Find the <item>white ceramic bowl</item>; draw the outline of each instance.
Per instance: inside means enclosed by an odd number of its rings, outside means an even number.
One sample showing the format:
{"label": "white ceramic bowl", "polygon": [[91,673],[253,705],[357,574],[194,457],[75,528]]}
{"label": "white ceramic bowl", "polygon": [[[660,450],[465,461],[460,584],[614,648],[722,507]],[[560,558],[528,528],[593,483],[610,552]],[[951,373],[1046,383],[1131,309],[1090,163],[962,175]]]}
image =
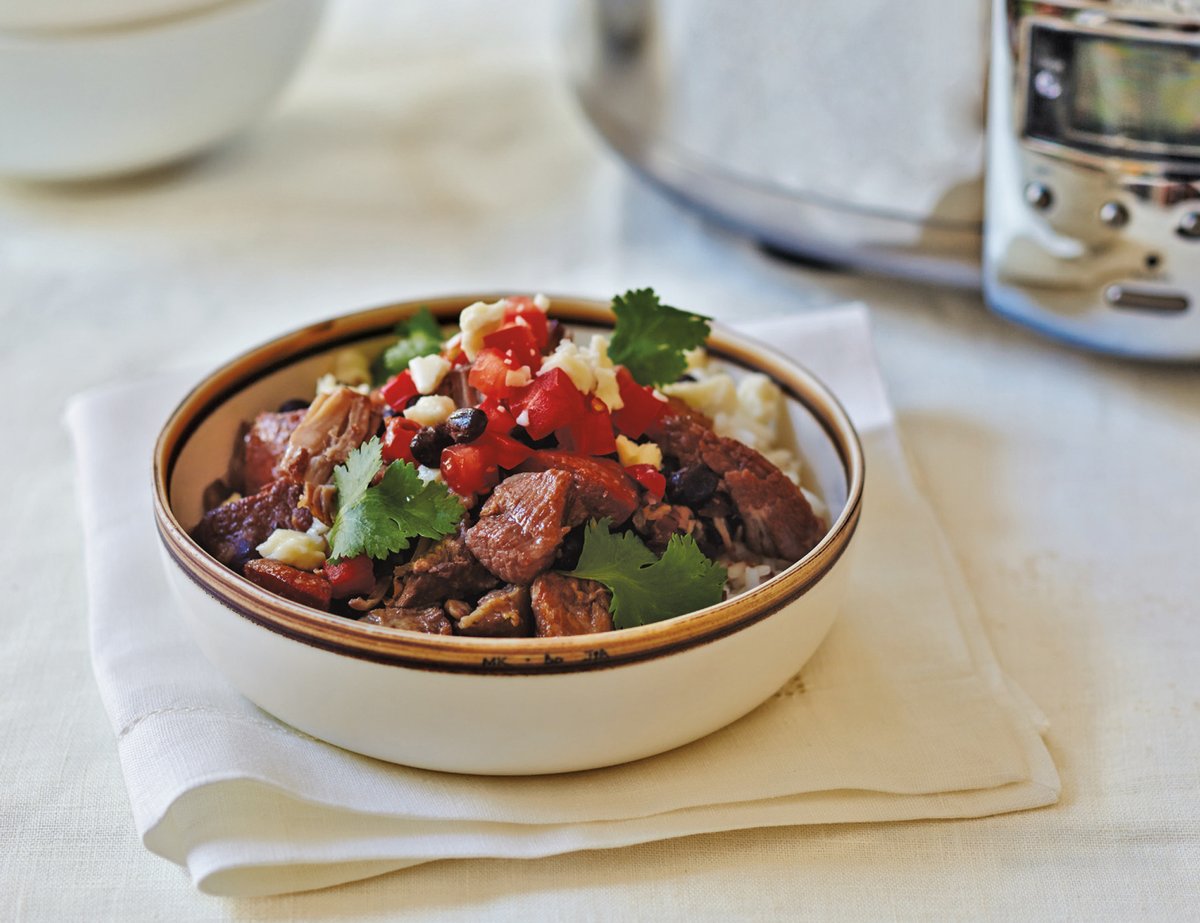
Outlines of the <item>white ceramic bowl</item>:
{"label": "white ceramic bowl", "polygon": [[192,13],[201,9],[216,6],[232,0],[0,0],[0,31],[58,31],[112,27],[163,19]]}
{"label": "white ceramic bowl", "polygon": [[168,163],[205,149],[256,120],[275,99],[300,62],[319,21],[325,0],[236,0],[187,15],[118,28],[58,33],[0,32],[0,175],[35,180],[85,179],[125,173]]}
{"label": "white ceramic bowl", "polygon": [[[700,611],[659,623],[597,635],[560,638],[488,639],[420,634],[366,624],[298,605],[266,592],[210,558],[186,533],[200,519],[203,487],[223,474],[239,422],[311,389],[317,376],[331,368],[333,353],[349,344],[380,346],[397,320],[424,304],[449,322],[465,305],[497,295],[474,295],[409,303],[348,315],[286,335],[237,358],[202,381],[176,409],[160,434],[154,457],[155,512],[168,576],[200,648],[243,694],[272,714],[303,731],[353,751],[412,766],[469,773],[522,774],[579,770],[633,760],[677,747],[723,727],[759,705],[799,670],[823,639],[838,611],[850,575],[849,549],[860,516],[864,479],[863,457],[856,433],[835,399],[809,373],[749,340],[717,328],[710,340],[710,352],[735,365],[766,372],[786,390],[790,421],[805,460],[832,513],[832,527],[815,549],[788,570],[745,594]],[[613,319],[604,304],[555,297],[551,314],[572,323],[606,327]]]}

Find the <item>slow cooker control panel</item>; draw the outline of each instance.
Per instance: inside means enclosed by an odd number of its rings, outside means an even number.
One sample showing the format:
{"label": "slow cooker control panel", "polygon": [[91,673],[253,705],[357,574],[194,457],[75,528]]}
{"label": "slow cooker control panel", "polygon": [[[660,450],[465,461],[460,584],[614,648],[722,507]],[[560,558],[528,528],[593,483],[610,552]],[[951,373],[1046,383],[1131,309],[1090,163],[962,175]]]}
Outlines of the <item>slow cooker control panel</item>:
{"label": "slow cooker control panel", "polygon": [[1087,346],[1134,355],[1173,359],[1200,359],[1200,39],[1195,19],[1145,6],[994,0],[984,258],[984,293],[990,305],[1003,314]]}

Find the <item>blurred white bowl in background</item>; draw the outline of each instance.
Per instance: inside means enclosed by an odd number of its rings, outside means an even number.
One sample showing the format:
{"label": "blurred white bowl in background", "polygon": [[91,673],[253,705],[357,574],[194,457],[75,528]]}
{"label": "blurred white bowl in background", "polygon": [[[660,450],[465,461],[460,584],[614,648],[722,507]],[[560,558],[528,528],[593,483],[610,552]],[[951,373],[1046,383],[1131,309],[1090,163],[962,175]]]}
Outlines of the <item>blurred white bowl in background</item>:
{"label": "blurred white bowl in background", "polygon": [[200,10],[230,3],[237,0],[0,0],[0,30],[11,31],[74,30],[125,25],[191,14]]}
{"label": "blurred white bowl in background", "polygon": [[237,0],[174,18],[158,19],[121,27],[64,32],[0,32],[0,174],[18,178],[52,180],[93,178],[135,171],[171,162],[202,150],[253,122],[274,101],[298,66],[318,24],[326,0]]}

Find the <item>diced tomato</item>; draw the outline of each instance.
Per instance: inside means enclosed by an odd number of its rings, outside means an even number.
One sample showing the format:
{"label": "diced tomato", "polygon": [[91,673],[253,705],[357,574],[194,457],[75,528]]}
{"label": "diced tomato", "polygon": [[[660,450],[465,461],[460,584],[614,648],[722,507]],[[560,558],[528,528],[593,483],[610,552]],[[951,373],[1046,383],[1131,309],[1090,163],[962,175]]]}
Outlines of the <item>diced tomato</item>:
{"label": "diced tomato", "polygon": [[532,439],[538,440],[567,425],[584,414],[586,407],[584,397],[565,372],[558,368],[552,368],[549,372],[540,375],[510,400],[509,405],[517,418],[528,420],[522,424]]}
{"label": "diced tomato", "polygon": [[512,412],[501,402],[492,398],[485,398],[478,406],[488,417],[487,432],[506,436],[510,434],[516,425]]}
{"label": "diced tomato", "polygon": [[386,403],[395,410],[402,412],[405,408],[407,401],[419,392],[414,382],[411,374],[407,369],[392,377],[380,390],[380,394]]}
{"label": "diced tomato", "polygon": [[357,557],[327,562],[324,568],[324,572],[331,585],[333,597],[338,599],[368,595],[374,590],[375,576],[371,559],[366,553]]}
{"label": "diced tomato", "polygon": [[395,416],[388,420],[381,448],[382,457],[387,464],[398,460],[416,464],[411,449],[411,440],[421,428],[420,424],[401,416]]}
{"label": "diced tomato", "polygon": [[606,455],[616,451],[616,447],[612,419],[605,404],[593,395],[586,403],[584,412],[576,417],[565,427],[555,432],[561,445],[571,451],[584,455]]}
{"label": "diced tomato", "polygon": [[511,368],[506,362],[502,353],[497,349],[485,348],[477,354],[468,376],[468,383],[487,397],[498,399],[506,398],[513,390],[507,383],[506,379]]}
{"label": "diced tomato", "polygon": [[513,323],[485,336],[483,342],[485,348],[495,349],[503,354],[510,368],[517,369],[527,365],[533,373],[541,367],[540,351],[530,326]]}
{"label": "diced tomato", "polygon": [[505,318],[506,323],[515,322],[527,327],[531,332],[538,351],[544,350],[549,342],[549,326],[546,314],[533,303],[532,299],[526,296],[519,296],[506,299]]}
{"label": "diced tomato", "polygon": [[652,388],[638,384],[624,366],[617,366],[616,375],[623,407],[613,413],[613,420],[617,428],[622,434],[635,439],[643,435],[649,427],[666,412],[668,404],[656,397]]}
{"label": "diced tomato", "polygon": [[666,488],[666,477],[651,464],[634,464],[624,469],[656,499],[660,499],[664,496]]}
{"label": "diced tomato", "polygon": [[514,469],[526,461],[533,453],[533,449],[510,436],[489,431],[481,437],[476,442],[495,462],[499,467],[508,470]]}
{"label": "diced tomato", "polygon": [[495,485],[498,481],[498,471],[496,462],[484,448],[477,441],[472,443],[452,445],[443,450],[441,458],[441,473],[446,483],[452,491],[464,497],[481,492]]}

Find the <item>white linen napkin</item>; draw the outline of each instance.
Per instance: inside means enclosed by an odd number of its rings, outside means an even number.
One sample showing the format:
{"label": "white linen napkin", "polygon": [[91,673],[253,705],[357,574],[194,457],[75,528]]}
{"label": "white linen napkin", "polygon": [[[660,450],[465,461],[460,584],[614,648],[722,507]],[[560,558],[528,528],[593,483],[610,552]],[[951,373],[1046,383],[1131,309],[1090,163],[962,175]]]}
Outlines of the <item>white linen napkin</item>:
{"label": "white linen napkin", "polygon": [[681,749],[624,766],[550,777],[482,778],[411,769],[351,754],[283,725],[235,693],[190,641],[162,573],[151,512],[148,465],[154,437],[172,406],[197,376],[174,374],[78,396],[68,406],[68,423],[75,440],[85,535],[93,667],[114,730],[136,825],[147,848],[187,868],[196,886],[208,893],[247,897],[324,887],[443,858],[538,856],[756,826],[982,816],[1052,804],[1059,797],[1059,778],[1040,736],[1045,720],[1002,676],[958,567],[906,461],[873,355],[865,308],[851,306],[748,326],[744,329],[812,368],[840,396],[860,430],[867,455],[867,493],[853,587],[846,608],[817,654],[774,698],[735,725]]}

